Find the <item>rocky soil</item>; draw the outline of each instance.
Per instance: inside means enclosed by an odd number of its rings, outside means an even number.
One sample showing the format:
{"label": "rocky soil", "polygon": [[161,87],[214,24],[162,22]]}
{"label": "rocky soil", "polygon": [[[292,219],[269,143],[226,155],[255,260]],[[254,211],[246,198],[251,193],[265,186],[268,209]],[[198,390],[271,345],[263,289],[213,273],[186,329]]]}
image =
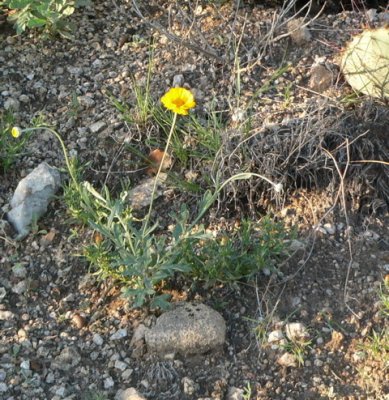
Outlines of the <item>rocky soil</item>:
{"label": "rocky soil", "polygon": [[[285,175],[286,194],[284,199],[262,199],[254,186],[242,197],[245,187],[236,187],[234,202],[227,197],[207,216],[206,224],[234,223],[248,207],[252,213],[268,208],[279,219],[298,228],[299,238],[293,242],[294,254],[274,271],[265,268],[254,280],[231,286],[181,285],[172,290],[173,302],[187,301],[194,321],[209,321],[211,313],[202,303],[217,311],[218,330],[215,338],[204,324],[193,342],[182,341],[176,352],[168,344],[161,350],[155,332],[161,312],[133,308],[120,294],[120,287],[110,280],[100,281],[91,272],[82,254],[83,245],[91,242],[93,233],[71,220],[59,192],[45,215],[22,242],[2,231],[0,238],[0,398],[9,400],[42,399],[197,399],[389,399],[389,370],[388,305],[383,303],[389,271],[389,229],[385,186],[387,170],[373,171],[384,178],[364,192],[357,186],[347,202],[347,214],[339,199],[335,168],[327,159],[328,179],[321,175],[322,184],[291,183]],[[249,136],[269,126],[279,135],[283,126],[305,120],[311,115],[341,120],[347,112],[359,117],[359,124],[344,126],[361,135],[369,122],[371,136],[386,133],[389,122],[386,103],[369,99],[356,100],[339,71],[339,52],[352,35],[367,25],[378,26],[388,21],[388,13],[366,10],[308,16],[309,24],[303,29],[304,21],[283,15],[272,35],[268,35],[281,9],[247,3],[236,10],[233,1],[216,7],[206,2],[151,2],[141,9],[149,24],[138,15],[130,2],[100,2],[79,11],[72,17],[77,26],[73,40],[43,39],[35,32],[16,37],[8,25],[0,25],[0,106],[14,113],[19,126],[29,127],[33,118],[41,116],[59,131],[72,155],[86,166],[85,177],[98,187],[105,183],[116,192],[125,179],[135,185],[145,178],[145,164],[124,145],[137,146],[145,154],[164,141],[160,131],[124,120],[112,103],[112,96],[135,110],[134,81],[145,86],[152,58],[151,93],[156,102],[171,85],[184,85],[194,91],[198,105],[194,112],[203,117],[214,106],[228,122],[223,134],[223,148],[214,165],[173,163],[173,170],[185,178],[190,173],[198,179],[224,164],[226,174],[234,172],[235,164],[228,164],[226,156],[236,147],[248,105],[253,111]],[[0,206],[4,216],[17,183],[42,161],[63,169],[64,161],[58,142],[46,132],[33,135],[11,171],[0,176]],[[157,210],[178,209],[181,201],[194,202],[194,197],[171,187],[157,205]],[[163,35],[164,29],[175,35],[176,41]],[[278,75],[279,68],[290,66]]]}

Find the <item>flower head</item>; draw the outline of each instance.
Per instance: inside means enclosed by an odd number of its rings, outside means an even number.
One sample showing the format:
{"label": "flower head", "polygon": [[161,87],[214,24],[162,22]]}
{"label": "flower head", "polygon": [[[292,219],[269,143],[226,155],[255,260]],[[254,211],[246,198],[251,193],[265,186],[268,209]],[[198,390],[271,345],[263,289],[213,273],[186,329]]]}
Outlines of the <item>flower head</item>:
{"label": "flower head", "polygon": [[18,138],[21,134],[21,129],[17,127],[13,127],[11,131],[11,134],[14,138]]}
{"label": "flower head", "polygon": [[177,88],[171,88],[161,99],[162,104],[168,109],[177,114],[184,115],[188,115],[189,109],[190,109],[196,106],[196,102],[195,102],[193,94],[188,90],[184,88],[179,87]]}

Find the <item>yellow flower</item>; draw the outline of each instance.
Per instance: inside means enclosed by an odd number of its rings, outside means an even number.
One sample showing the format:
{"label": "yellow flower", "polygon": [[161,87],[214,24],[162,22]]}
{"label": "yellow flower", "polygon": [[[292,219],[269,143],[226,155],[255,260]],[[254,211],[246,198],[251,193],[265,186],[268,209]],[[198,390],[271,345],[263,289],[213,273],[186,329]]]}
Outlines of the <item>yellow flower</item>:
{"label": "yellow flower", "polygon": [[179,87],[177,88],[171,88],[161,99],[162,104],[168,109],[177,114],[184,115],[188,115],[188,110],[196,106],[196,102],[195,102],[193,94],[188,90],[184,88]]}
{"label": "yellow flower", "polygon": [[16,127],[13,127],[11,131],[11,135],[15,138],[17,138],[21,135],[21,131],[20,128]]}

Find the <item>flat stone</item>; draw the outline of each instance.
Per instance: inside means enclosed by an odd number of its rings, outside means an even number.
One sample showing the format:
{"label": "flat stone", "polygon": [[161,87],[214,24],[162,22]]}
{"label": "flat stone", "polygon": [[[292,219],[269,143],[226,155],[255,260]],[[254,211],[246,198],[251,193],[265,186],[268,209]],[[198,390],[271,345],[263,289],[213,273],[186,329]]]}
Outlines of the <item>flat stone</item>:
{"label": "flat stone", "polygon": [[52,368],[67,371],[71,370],[71,369],[79,364],[81,360],[81,357],[77,350],[73,347],[67,347],[62,350],[62,351],[54,360],[51,365],[52,365]]}
{"label": "flat stone", "polygon": [[154,327],[145,333],[145,339],[148,351],[162,355],[167,353],[194,354],[200,354],[213,349],[221,347],[225,343],[226,329],[226,325],[222,316],[216,311],[204,304],[196,304],[181,302],[174,310],[166,312],[158,318]]}
{"label": "flat stone", "polygon": [[30,225],[46,212],[49,203],[60,186],[61,183],[60,174],[57,169],[50,166],[47,163],[43,162],[24,178],[19,183],[10,202],[12,209],[7,214],[7,220],[11,223],[18,233],[17,239],[22,239],[29,233]]}
{"label": "flat stone", "polygon": [[103,130],[106,126],[106,123],[103,121],[98,121],[89,126],[89,129],[92,134],[96,134]]}
{"label": "flat stone", "polygon": [[118,391],[115,396],[115,400],[146,400],[146,398],[141,395],[135,388],[129,388],[127,389]]}
{"label": "flat stone", "polygon": [[119,340],[123,338],[127,337],[127,329],[123,328],[118,330],[113,334],[111,335],[110,339],[111,341],[115,340]]}
{"label": "flat stone", "polygon": [[[155,177],[152,177],[145,180],[140,184],[130,191],[128,195],[128,201],[133,209],[138,210],[143,208],[149,205],[151,201],[151,197],[152,193],[154,187]],[[163,183],[167,177],[167,173],[160,173],[155,193],[154,194],[154,199],[155,199],[162,195]]]}

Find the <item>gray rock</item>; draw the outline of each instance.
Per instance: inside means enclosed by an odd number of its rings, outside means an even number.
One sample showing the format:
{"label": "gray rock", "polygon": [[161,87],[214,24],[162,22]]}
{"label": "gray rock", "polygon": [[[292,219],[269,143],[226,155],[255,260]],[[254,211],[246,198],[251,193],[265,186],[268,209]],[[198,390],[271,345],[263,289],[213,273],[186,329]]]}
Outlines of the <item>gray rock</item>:
{"label": "gray rock", "polygon": [[7,386],[4,382],[1,382],[0,385],[0,393],[4,393],[8,391],[8,387]]}
{"label": "gray rock", "polygon": [[24,280],[17,283],[17,284],[12,287],[12,292],[17,294],[20,295],[26,292],[27,290],[27,282]]}
{"label": "gray rock", "polygon": [[244,400],[244,390],[239,388],[234,387],[230,387],[228,390],[227,397],[226,395],[226,400]]}
{"label": "gray rock", "polygon": [[7,293],[6,289],[4,287],[0,287],[0,301],[4,299]]}
{"label": "gray rock", "polygon": [[62,350],[62,351],[54,360],[51,364],[51,365],[53,369],[57,369],[65,371],[69,371],[70,370],[79,364],[81,360],[81,357],[77,350],[73,347],[67,347]]}
{"label": "gray rock", "polygon": [[114,385],[114,381],[112,377],[108,376],[104,381],[104,389],[111,389]]}
{"label": "gray rock", "polygon": [[299,45],[305,44],[310,42],[312,37],[311,33],[307,27],[302,27],[304,24],[304,19],[302,18],[298,18],[292,20],[288,22],[287,26],[288,32],[290,35],[292,39],[292,41]]}
{"label": "gray rock", "polygon": [[121,371],[125,371],[127,369],[128,365],[124,362],[120,360],[116,360],[114,364],[114,367],[119,370]]}
{"label": "gray rock", "polygon": [[19,101],[11,97],[4,102],[4,108],[5,110],[9,110],[18,111],[20,107],[20,105]]}
{"label": "gray rock", "polygon": [[[133,209],[138,210],[149,205],[150,203],[155,180],[155,177],[152,177],[145,180],[139,185],[137,186],[128,193],[128,201]],[[163,173],[160,173],[158,182],[156,190],[154,195],[154,199],[162,195],[163,183],[167,179],[167,174]]]}
{"label": "gray rock", "polygon": [[311,66],[310,73],[309,87],[313,90],[317,92],[321,93],[328,89],[332,86],[334,79],[334,75],[331,70],[321,63],[316,63]]}
{"label": "gray rock", "polygon": [[50,167],[47,163],[43,162],[24,178],[19,183],[11,200],[10,204],[12,208],[7,214],[8,219],[18,233],[17,239],[22,239],[29,233],[31,223],[37,220],[47,211],[47,207],[51,199],[59,188],[61,183],[60,174],[57,169]]}
{"label": "gray rock", "polygon": [[167,353],[176,352],[183,354],[200,354],[223,345],[225,341],[226,331],[225,321],[219,313],[204,304],[194,304],[183,302],[177,306],[174,310],[166,312],[158,318],[154,327],[145,333],[146,344],[149,351],[163,355]]}
{"label": "gray rock", "polygon": [[141,395],[135,388],[129,388],[127,389],[118,391],[115,396],[115,400],[146,400],[146,398]]}
{"label": "gray rock", "polygon": [[102,130],[106,127],[106,123],[102,121],[98,121],[89,126],[89,129],[92,134],[96,134]]}
{"label": "gray rock", "polygon": [[184,76],[182,74],[178,74],[173,77],[173,81],[172,86],[175,87],[182,87],[184,83]]}
{"label": "gray rock", "polygon": [[94,343],[98,346],[101,346],[102,345],[104,341],[102,337],[102,336],[97,333],[94,334],[92,339]]}
{"label": "gray rock", "polygon": [[310,335],[307,329],[304,324],[297,322],[293,323],[290,323],[286,324],[285,329],[286,334],[288,338],[292,341],[298,341],[306,339],[308,339]]}
{"label": "gray rock", "polygon": [[26,277],[27,273],[27,269],[26,268],[23,264],[19,263],[16,263],[12,268],[12,272],[14,276],[18,278],[22,278]]}
{"label": "gray rock", "polygon": [[127,337],[127,329],[123,328],[118,330],[113,334],[111,335],[110,339],[111,341],[118,340],[119,340],[123,338]]}

